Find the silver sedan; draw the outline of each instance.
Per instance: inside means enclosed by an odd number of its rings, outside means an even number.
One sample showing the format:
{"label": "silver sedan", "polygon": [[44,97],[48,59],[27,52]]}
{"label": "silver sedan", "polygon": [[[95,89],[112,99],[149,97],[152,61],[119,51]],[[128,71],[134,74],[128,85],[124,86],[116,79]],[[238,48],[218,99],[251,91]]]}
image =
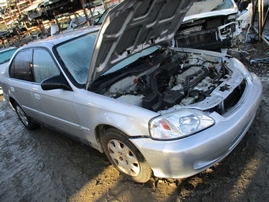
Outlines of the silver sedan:
{"label": "silver sedan", "polygon": [[235,58],[221,53],[200,50],[170,47],[171,41],[193,1],[160,0],[154,1],[125,0],[109,12],[102,26],[79,30],[29,44],[19,49],[12,58],[8,68],[0,77],[6,99],[15,110],[26,128],[33,129],[41,125],[54,129],[93,147],[106,154],[111,163],[121,172],[135,181],[145,183],[152,175],[167,178],[179,178],[191,176],[204,170],[221,160],[231,152],[245,135],[253,120],[261,99],[262,89],[261,82],[257,76],[249,72],[243,64]]}

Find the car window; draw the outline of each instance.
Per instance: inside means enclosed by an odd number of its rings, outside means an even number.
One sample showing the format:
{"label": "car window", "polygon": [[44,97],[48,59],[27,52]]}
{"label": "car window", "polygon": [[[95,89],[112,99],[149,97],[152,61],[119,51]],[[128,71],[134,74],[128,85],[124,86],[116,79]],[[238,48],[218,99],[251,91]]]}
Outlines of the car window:
{"label": "car window", "polygon": [[57,47],[56,49],[62,61],[67,69],[68,72],[78,84],[83,85],[86,83],[87,79],[88,71],[94,47],[96,36],[97,38],[97,33],[91,33],[89,34],[84,36],[67,42]]}
{"label": "car window", "polygon": [[101,25],[103,22],[105,18],[107,13],[108,13],[108,11],[107,9],[104,13],[94,19],[94,25]]}
{"label": "car window", "polygon": [[219,10],[233,8],[234,4],[233,4],[232,0],[225,0],[223,1],[219,4],[218,5],[215,9],[214,7],[214,10]]}
{"label": "car window", "polygon": [[230,9],[234,8],[235,5],[233,1],[231,0],[214,0],[210,1],[206,0],[196,0],[187,13],[186,16],[189,16],[204,13],[226,9]]}
{"label": "car window", "polygon": [[62,28],[60,29],[64,29],[63,30],[68,28],[71,21],[70,19],[67,20],[60,23],[59,22],[59,26]]}
{"label": "car window", "polygon": [[12,49],[11,49],[1,52],[0,53],[0,64],[1,64],[5,63],[9,61],[13,54],[16,50],[16,48]]}
{"label": "car window", "polygon": [[59,75],[60,73],[60,72],[51,56],[46,50],[42,49],[35,49],[34,52],[33,59],[33,63],[34,77],[36,82],[40,83],[44,80],[53,76]]}
{"label": "car window", "polygon": [[31,49],[27,49],[25,50],[21,50],[14,58],[11,64],[9,73],[11,78],[14,78],[29,81],[33,81],[33,79],[31,67]]}

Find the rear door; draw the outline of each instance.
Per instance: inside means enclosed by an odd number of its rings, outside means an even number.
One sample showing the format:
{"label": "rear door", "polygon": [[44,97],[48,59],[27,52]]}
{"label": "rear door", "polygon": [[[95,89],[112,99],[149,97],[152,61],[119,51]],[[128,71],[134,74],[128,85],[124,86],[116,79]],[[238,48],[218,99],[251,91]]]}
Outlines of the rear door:
{"label": "rear door", "polygon": [[21,106],[27,115],[35,119],[41,120],[40,119],[40,115],[39,115],[37,107],[31,93],[33,89],[33,85],[34,81],[32,70],[32,49],[28,48],[30,49],[24,49],[17,53],[12,62],[9,69],[10,81],[9,91],[12,98],[14,98],[17,103]]}

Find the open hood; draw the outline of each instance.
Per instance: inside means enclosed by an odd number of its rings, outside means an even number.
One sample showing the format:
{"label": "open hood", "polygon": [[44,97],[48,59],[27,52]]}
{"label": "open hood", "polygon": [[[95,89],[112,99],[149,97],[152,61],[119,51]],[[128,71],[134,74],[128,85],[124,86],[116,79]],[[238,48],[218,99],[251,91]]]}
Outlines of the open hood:
{"label": "open hood", "polygon": [[108,14],[99,32],[95,45],[89,70],[88,81],[88,85],[92,83],[97,78],[113,66],[125,58],[150,46],[171,41],[174,37],[175,33],[178,29],[184,17],[190,8],[194,0],[124,0],[124,1],[111,10]]}

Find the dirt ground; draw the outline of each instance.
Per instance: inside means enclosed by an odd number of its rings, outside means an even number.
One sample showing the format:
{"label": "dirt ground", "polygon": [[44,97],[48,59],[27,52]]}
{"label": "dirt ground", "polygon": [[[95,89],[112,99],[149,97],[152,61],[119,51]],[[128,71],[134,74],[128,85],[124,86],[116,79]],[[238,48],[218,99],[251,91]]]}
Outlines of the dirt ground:
{"label": "dirt ground", "polygon": [[[27,201],[96,201],[100,202],[151,201],[179,202],[198,201],[269,201],[269,73],[269,65],[262,63],[250,63],[251,59],[260,58],[269,58],[269,46],[261,42],[254,42],[246,44],[233,51],[247,66],[250,70],[254,72],[261,78],[263,86],[263,98],[255,120],[245,137],[235,150],[221,162],[200,174],[184,179],[161,179],[153,178],[145,184],[137,184],[123,177],[112,167],[104,155],[89,147],[43,127],[33,131],[25,130],[16,115],[0,96],[0,198],[0,202]],[[239,53],[240,48],[245,52]]]}

